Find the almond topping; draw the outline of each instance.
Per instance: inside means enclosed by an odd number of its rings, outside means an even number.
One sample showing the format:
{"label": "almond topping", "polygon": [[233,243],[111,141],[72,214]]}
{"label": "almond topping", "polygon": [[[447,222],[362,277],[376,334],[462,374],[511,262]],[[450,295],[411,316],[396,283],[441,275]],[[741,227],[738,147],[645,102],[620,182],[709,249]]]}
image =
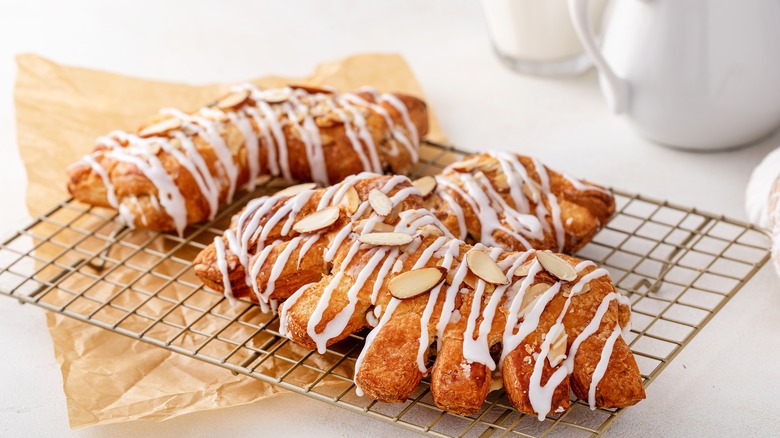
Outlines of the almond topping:
{"label": "almond topping", "polygon": [[545,336],[552,338],[550,341],[550,348],[547,355],[547,358],[551,366],[554,367],[561,363],[566,357],[567,339],[567,335],[562,324],[555,324]]}
{"label": "almond topping", "polygon": [[527,288],[523,296],[520,308],[519,316],[524,317],[527,313],[531,311],[537,300],[539,296],[546,292],[550,287],[550,285],[543,283],[536,283]]}
{"label": "almond topping", "polygon": [[146,137],[157,136],[169,132],[182,126],[182,122],[179,118],[171,117],[145,127],[139,131],[138,135],[141,137]]}
{"label": "almond topping", "polygon": [[545,270],[558,279],[565,281],[571,281],[577,278],[577,273],[574,268],[565,260],[549,251],[536,251],[536,258]]}
{"label": "almond topping", "polygon": [[250,94],[248,90],[242,90],[230,94],[224,97],[217,102],[216,106],[220,109],[230,109],[238,106],[245,102],[248,98]]}
{"label": "almond topping", "polygon": [[314,189],[317,187],[316,183],[304,183],[302,184],[294,185],[286,188],[276,193],[277,196],[294,196],[305,191]]}
{"label": "almond topping", "polygon": [[527,181],[522,185],[521,190],[528,199],[534,202],[539,202],[539,190],[532,184]]}
{"label": "almond topping", "polygon": [[480,160],[476,157],[455,163],[451,167],[452,169],[461,172],[471,172],[478,164]]}
{"label": "almond topping", "polygon": [[337,207],[331,206],[313,213],[296,222],[292,229],[300,233],[308,233],[320,230],[329,227],[338,220],[340,213],[340,209]]}
{"label": "almond topping", "polygon": [[401,246],[410,243],[414,238],[410,235],[405,233],[387,232],[372,232],[367,234],[363,234],[358,237],[359,242],[375,245],[394,246]]}
{"label": "almond topping", "polygon": [[386,194],[376,189],[372,189],[369,193],[368,199],[369,203],[376,213],[382,216],[386,216],[390,214],[393,208],[393,204],[390,198]]}
{"label": "almond topping", "polygon": [[[381,222],[377,222],[373,224],[370,233],[381,232],[394,232],[394,226]],[[353,229],[353,231],[359,234],[362,234],[366,227],[368,223],[368,219],[364,219],[357,222]]]}
{"label": "almond topping", "polygon": [[430,291],[445,278],[447,270],[441,267],[431,267],[427,268],[422,268],[404,272],[390,280],[388,284],[388,288],[392,296],[399,299],[404,299],[411,298]]}
{"label": "almond topping", "polygon": [[499,266],[487,253],[477,250],[473,250],[466,254],[466,259],[468,267],[476,276],[489,283],[494,284],[508,284],[509,281]]}
{"label": "almond topping", "polygon": [[310,94],[334,94],[333,90],[327,88],[308,85],[298,84],[290,84],[289,87],[293,89],[299,89],[305,91]]}
{"label": "almond topping", "polygon": [[359,195],[357,191],[354,186],[350,185],[341,200],[341,204],[345,206],[346,211],[350,214],[354,214],[357,210],[361,202]]}
{"label": "almond topping", "polygon": [[530,272],[530,268],[533,264],[535,260],[527,260],[517,268],[514,272],[514,276],[520,277],[524,277],[528,275]]}
{"label": "almond topping", "polygon": [[279,88],[277,89],[268,89],[263,91],[262,96],[263,100],[269,103],[281,103],[287,101],[290,95],[290,89],[286,88]]}
{"label": "almond topping", "polygon": [[504,191],[508,189],[509,189],[509,183],[508,185],[507,175],[503,173],[501,173],[494,178],[493,182],[493,186],[500,191]]}
{"label": "almond topping", "polygon": [[584,294],[590,291],[590,287],[589,283],[585,283],[582,287],[582,288],[575,292],[573,289],[574,288],[564,291],[562,295],[567,298],[571,296],[576,296]]}
{"label": "almond topping", "polygon": [[417,188],[421,193],[423,197],[427,197],[431,193],[433,192],[437,185],[437,182],[435,178],[431,176],[425,176],[412,182],[413,186]]}

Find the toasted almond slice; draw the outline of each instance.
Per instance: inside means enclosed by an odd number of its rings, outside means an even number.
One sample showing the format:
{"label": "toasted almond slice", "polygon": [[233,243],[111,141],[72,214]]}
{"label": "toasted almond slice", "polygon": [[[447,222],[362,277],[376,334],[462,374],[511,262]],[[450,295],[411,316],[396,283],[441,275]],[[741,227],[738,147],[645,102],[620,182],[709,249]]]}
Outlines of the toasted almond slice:
{"label": "toasted almond slice", "polygon": [[[394,232],[394,226],[381,222],[377,222],[373,224],[372,229],[368,232],[372,233],[379,232]],[[365,229],[369,219],[363,219],[358,221],[353,228],[353,231],[361,235]]]}
{"label": "toasted almond slice", "polygon": [[573,289],[569,289],[565,291],[564,291],[562,295],[567,298],[571,296],[576,296],[584,294],[589,292],[591,288],[590,287],[589,283],[585,283],[582,287],[582,288],[575,292]]}
{"label": "toasted almond slice", "polygon": [[480,160],[476,157],[454,163],[451,167],[454,170],[461,172],[471,172],[478,164]]}
{"label": "toasted almond slice", "polygon": [[484,172],[489,172],[494,171],[499,169],[499,162],[492,158],[487,158],[489,159],[485,159],[481,160],[478,167]]}
{"label": "toasted almond slice", "polygon": [[527,288],[523,296],[520,308],[519,317],[524,317],[532,309],[538,298],[550,288],[550,285],[543,283],[536,283]]}
{"label": "toasted almond slice", "polygon": [[263,91],[262,96],[263,100],[267,102],[272,104],[285,102],[289,99],[290,95],[290,89],[286,88],[279,88],[275,89],[268,89]]}
{"label": "toasted almond slice", "polygon": [[555,324],[546,335],[553,338],[550,341],[550,348],[547,355],[547,358],[551,366],[554,367],[561,363],[566,358],[567,340],[568,336],[562,324]]}
{"label": "toasted almond slice", "polygon": [[289,87],[293,89],[299,89],[311,94],[334,94],[333,90],[328,88],[299,84],[290,84]]}
{"label": "toasted almond slice", "polygon": [[476,276],[489,283],[494,284],[508,284],[509,282],[506,276],[496,262],[485,252],[477,250],[473,250],[466,254],[466,258],[468,267]]}
{"label": "toasted almond slice", "polygon": [[372,232],[367,234],[363,234],[358,237],[358,240],[364,243],[375,245],[392,246],[401,246],[410,243],[414,238],[410,235],[405,233],[387,232]]}
{"label": "toasted almond slice", "polygon": [[539,190],[532,184],[526,181],[522,186],[521,190],[528,199],[534,202],[539,203]]}
{"label": "toasted almond slice", "polygon": [[392,296],[399,299],[406,299],[414,297],[430,291],[445,278],[447,270],[442,267],[429,267],[412,270],[402,273],[390,280],[388,284],[388,288]]}
{"label": "toasted almond slice", "polygon": [[423,197],[426,197],[436,189],[437,183],[436,179],[431,176],[425,176],[412,182],[413,186],[417,188],[421,193]]}
{"label": "toasted almond slice", "polygon": [[493,185],[497,190],[501,191],[505,191],[509,189],[509,183],[508,185],[507,175],[503,173],[502,173],[498,175],[493,179]]}
{"label": "toasted almond slice", "polygon": [[380,191],[376,189],[372,189],[369,193],[368,199],[369,203],[376,213],[382,216],[386,216],[390,214],[393,208],[393,204],[391,200],[387,195]]}
{"label": "toasted almond slice", "polygon": [[138,135],[141,137],[146,137],[157,136],[169,132],[182,126],[182,122],[179,118],[171,117],[145,127],[139,131]]}
{"label": "toasted almond slice", "polygon": [[533,259],[531,260],[527,260],[516,269],[513,274],[518,277],[522,277],[527,276],[530,272],[530,267],[533,265],[534,261]]}
{"label": "toasted almond slice", "polygon": [[304,183],[301,184],[290,186],[276,193],[277,196],[294,196],[305,191],[314,189],[317,187],[316,183]]}
{"label": "toasted almond slice", "polygon": [[358,193],[354,186],[350,185],[341,200],[341,204],[344,205],[346,210],[350,215],[355,213],[359,207],[361,201]]}
{"label": "toasted almond slice", "polygon": [[218,101],[216,106],[221,109],[230,109],[238,106],[245,102],[248,98],[250,94],[248,90],[242,90],[230,94],[224,97]]}
{"label": "toasted almond slice", "polygon": [[577,271],[565,260],[549,251],[536,251],[536,258],[545,270],[558,279],[565,281],[571,281],[577,278]]}
{"label": "toasted almond slice", "polygon": [[294,230],[300,233],[308,233],[320,230],[329,227],[338,220],[340,213],[340,209],[337,207],[331,206],[313,213],[301,219],[292,226]]}

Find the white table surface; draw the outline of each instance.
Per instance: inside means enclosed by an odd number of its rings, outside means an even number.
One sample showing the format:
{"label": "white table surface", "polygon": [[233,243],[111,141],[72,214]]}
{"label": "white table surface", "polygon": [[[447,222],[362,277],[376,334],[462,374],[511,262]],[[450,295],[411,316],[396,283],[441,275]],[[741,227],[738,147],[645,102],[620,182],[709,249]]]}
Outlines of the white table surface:
{"label": "white table surface", "polygon": [[[0,229],[4,236],[28,220],[24,202],[25,174],[17,153],[13,106],[14,54],[31,51],[64,63],[174,81],[201,82],[234,82],[265,74],[306,75],[317,63],[360,52],[402,52],[415,71],[452,142],[466,148],[512,149],[537,156],[554,167],[609,185],[744,219],[743,192],[752,168],[780,142],[780,132],[750,148],[711,154],[687,153],[659,147],[635,135],[625,121],[609,113],[600,95],[594,73],[567,80],[547,80],[515,75],[503,67],[491,52],[478,1],[419,1],[190,1],[186,2],[134,1],[121,5],[103,1],[50,1],[4,1],[0,6]],[[648,399],[627,411],[609,431],[609,436],[776,436],[780,431],[780,286],[771,269],[766,268],[734,298],[649,387]],[[42,310],[0,297],[0,436],[55,436],[100,437],[146,435],[151,436],[400,436],[406,431],[298,395],[288,394],[246,406],[188,415],[161,423],[141,421],[70,431],[60,373],[54,358]]]}

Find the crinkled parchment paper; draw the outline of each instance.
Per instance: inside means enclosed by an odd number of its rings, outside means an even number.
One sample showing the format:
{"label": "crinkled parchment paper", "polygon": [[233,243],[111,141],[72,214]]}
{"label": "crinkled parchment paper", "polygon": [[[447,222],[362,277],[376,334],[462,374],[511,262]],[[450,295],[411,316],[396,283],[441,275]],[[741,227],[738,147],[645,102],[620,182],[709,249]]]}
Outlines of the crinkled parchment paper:
{"label": "crinkled parchment paper", "polygon": [[[29,177],[27,200],[30,215],[36,217],[67,196],[65,185],[65,168],[91,150],[96,138],[114,129],[133,129],[165,107],[194,110],[213,100],[225,91],[229,84],[188,85],[142,79],[89,69],[64,66],[34,55],[17,56],[18,72],[15,94],[19,149]],[[249,403],[277,393],[280,389],[252,378],[232,374],[228,370],[116,334],[51,312],[47,318],[54,345],[56,358],[61,368],[71,427],[75,428],[144,418],[162,420],[187,413]],[[399,55],[360,55],[320,65],[309,78],[266,77],[251,81],[265,88],[290,83],[332,86],[345,92],[368,84],[382,91],[398,91],[424,97],[409,67]],[[431,117],[430,139],[444,141],[443,136],[435,119]],[[89,294],[97,299],[111,296],[112,290],[89,290]],[[77,290],[89,284],[88,279],[75,279],[67,287]],[[54,248],[42,245],[35,255],[45,258]],[[162,271],[180,269],[163,263],[157,268]],[[133,261],[140,264],[155,262],[141,259]],[[153,309],[149,312],[162,312],[165,308]]]}

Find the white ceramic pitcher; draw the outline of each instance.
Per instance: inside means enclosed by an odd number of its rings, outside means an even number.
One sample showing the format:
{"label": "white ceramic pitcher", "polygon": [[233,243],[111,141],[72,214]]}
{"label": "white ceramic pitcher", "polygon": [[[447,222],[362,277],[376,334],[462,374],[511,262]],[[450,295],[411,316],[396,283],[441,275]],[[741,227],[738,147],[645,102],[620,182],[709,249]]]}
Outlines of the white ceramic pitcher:
{"label": "white ceramic pitcher", "polygon": [[689,149],[710,150],[727,148],[751,143],[773,132],[780,124],[780,0],[614,0],[612,12],[605,25],[602,45],[600,50],[588,25],[588,0],[568,0],[574,26],[584,46],[600,72],[602,90],[610,108],[617,113],[623,113],[640,134],[663,144]]}

